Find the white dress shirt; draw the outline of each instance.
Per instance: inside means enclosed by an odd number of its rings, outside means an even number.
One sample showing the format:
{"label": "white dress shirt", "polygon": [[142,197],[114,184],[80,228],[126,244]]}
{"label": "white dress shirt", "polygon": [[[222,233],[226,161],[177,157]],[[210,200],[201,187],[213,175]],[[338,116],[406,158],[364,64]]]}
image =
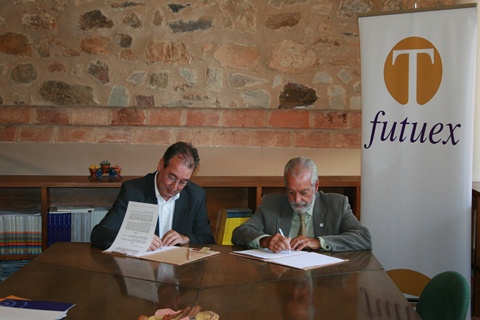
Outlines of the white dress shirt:
{"label": "white dress shirt", "polygon": [[175,201],[180,198],[180,192],[166,201],[160,194],[156,183],[157,179],[158,171],[155,176],[154,185],[155,183],[155,193],[157,198],[158,208],[158,214],[159,234],[160,240],[165,234],[165,233],[172,229],[173,218],[175,206]]}

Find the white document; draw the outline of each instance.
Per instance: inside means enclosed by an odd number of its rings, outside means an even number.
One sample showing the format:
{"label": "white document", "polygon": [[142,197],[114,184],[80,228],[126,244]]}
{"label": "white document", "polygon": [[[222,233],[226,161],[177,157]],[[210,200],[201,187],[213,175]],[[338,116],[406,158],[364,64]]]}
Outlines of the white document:
{"label": "white document", "polygon": [[153,238],[158,219],[158,205],[153,204],[130,201],[128,205],[124,220],[118,234],[113,243],[105,252],[118,253],[133,256],[137,256],[146,252],[149,248]]}
{"label": "white document", "polygon": [[261,249],[253,249],[247,250],[233,251],[236,253],[240,255],[248,255],[261,260],[268,261],[274,259],[278,259],[286,257],[293,256],[301,255],[307,253],[304,251],[282,251],[278,253],[276,253],[268,249],[264,248],[259,248]]}
{"label": "white document", "polygon": [[348,261],[348,260],[341,259],[314,252],[304,252],[304,254],[298,257],[290,255],[286,255],[286,256],[280,259],[276,259],[270,262],[282,265],[305,270],[326,266],[334,264],[341,263]]}
{"label": "white document", "polygon": [[169,250],[179,248],[176,246],[163,246],[153,251],[143,252],[140,253],[135,256],[139,257],[145,256],[152,255]]}
{"label": "white document", "polygon": [[347,262],[348,260],[336,258],[331,256],[314,252],[302,251],[283,251],[279,253],[275,253],[267,249],[251,249],[249,250],[233,251],[232,254],[246,257],[268,262],[282,265],[294,268],[306,270],[340,263]]}

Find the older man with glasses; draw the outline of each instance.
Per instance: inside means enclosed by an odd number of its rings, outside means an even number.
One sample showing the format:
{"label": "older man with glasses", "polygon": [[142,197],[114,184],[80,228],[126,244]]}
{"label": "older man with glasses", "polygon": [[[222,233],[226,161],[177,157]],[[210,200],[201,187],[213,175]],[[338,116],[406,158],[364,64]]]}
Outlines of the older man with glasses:
{"label": "older man with glasses", "polygon": [[128,202],[131,201],[158,204],[159,210],[158,222],[153,240],[150,246],[150,250],[154,250],[162,246],[168,246],[186,244],[211,244],[215,243],[212,233],[206,207],[206,193],[204,189],[189,181],[200,161],[197,150],[190,144],[183,142],[177,142],[168,148],[158,164],[156,172],[150,173],[143,177],[123,182],[119,195],[103,220],[92,229],[91,240],[92,244],[103,249],[110,247],[119,231],[126,213]]}

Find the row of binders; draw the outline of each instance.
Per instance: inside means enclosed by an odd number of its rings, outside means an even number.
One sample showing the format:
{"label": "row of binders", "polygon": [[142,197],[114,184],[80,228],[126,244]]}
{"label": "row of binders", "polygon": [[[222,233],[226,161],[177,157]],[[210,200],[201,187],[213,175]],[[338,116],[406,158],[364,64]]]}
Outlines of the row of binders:
{"label": "row of binders", "polygon": [[92,206],[88,207],[72,206],[58,206],[51,209],[48,215],[48,233],[47,240],[49,246],[56,242],[90,242],[90,237],[93,227],[99,223],[105,216],[109,208],[99,207],[96,208]]}
{"label": "row of binders", "polygon": [[[23,211],[19,210],[14,211],[0,210],[0,254],[40,254],[42,251],[42,221],[40,211],[36,210]],[[49,246],[56,242],[90,242],[90,237],[92,229],[96,225],[104,218],[109,209],[104,207],[84,206],[58,206],[51,208],[48,214],[47,231],[47,245]],[[250,218],[253,213],[251,209],[247,208],[229,208],[220,210],[217,223],[217,243],[225,245],[232,245],[231,240],[233,229]]]}
{"label": "row of binders", "polygon": [[[26,210],[0,210],[0,255],[23,254],[40,254],[42,251],[42,219],[40,211],[35,209],[30,209]],[[108,208],[88,206],[60,206],[51,209],[48,214],[47,220],[47,242],[49,246],[58,241],[65,242],[90,242],[90,235],[93,228],[108,213]]]}
{"label": "row of binders", "polygon": [[42,250],[42,234],[41,215],[40,211],[33,209],[26,209],[24,210],[0,210],[0,254],[40,254]]}

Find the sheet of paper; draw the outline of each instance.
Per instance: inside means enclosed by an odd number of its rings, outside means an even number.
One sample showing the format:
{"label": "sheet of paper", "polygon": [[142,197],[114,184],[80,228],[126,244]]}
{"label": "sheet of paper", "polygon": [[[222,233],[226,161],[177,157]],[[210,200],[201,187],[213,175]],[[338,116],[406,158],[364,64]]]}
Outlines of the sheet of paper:
{"label": "sheet of paper", "polygon": [[283,251],[278,253],[274,253],[274,252],[268,249],[248,249],[250,250],[246,250],[234,251],[234,253],[242,255],[246,255],[265,260],[277,259],[289,256],[296,256],[305,254],[308,252],[302,251],[293,251],[289,252],[287,251]]}
{"label": "sheet of paper", "polygon": [[307,270],[308,269],[320,267],[340,263],[346,262],[348,260],[345,260],[313,252],[306,252],[306,254],[300,257],[290,256],[286,256],[280,259],[276,259],[271,261],[273,263],[287,266],[295,268]]}
{"label": "sheet of paper", "polygon": [[105,252],[118,253],[135,256],[139,254],[144,253],[148,250],[153,238],[158,219],[158,205],[153,204],[130,201],[127,208],[126,214],[121,227],[117,236],[113,243]]}
{"label": "sheet of paper", "polygon": [[314,252],[302,251],[283,251],[279,253],[275,253],[267,249],[251,249],[249,250],[233,251],[232,254],[260,260],[291,267],[305,270],[339,263],[347,262],[348,260],[341,259],[326,255]]}
{"label": "sheet of paper", "polygon": [[136,257],[140,257],[145,256],[152,255],[157,253],[166,251],[177,248],[176,246],[163,246],[153,251],[143,252],[141,252],[135,255]]}

